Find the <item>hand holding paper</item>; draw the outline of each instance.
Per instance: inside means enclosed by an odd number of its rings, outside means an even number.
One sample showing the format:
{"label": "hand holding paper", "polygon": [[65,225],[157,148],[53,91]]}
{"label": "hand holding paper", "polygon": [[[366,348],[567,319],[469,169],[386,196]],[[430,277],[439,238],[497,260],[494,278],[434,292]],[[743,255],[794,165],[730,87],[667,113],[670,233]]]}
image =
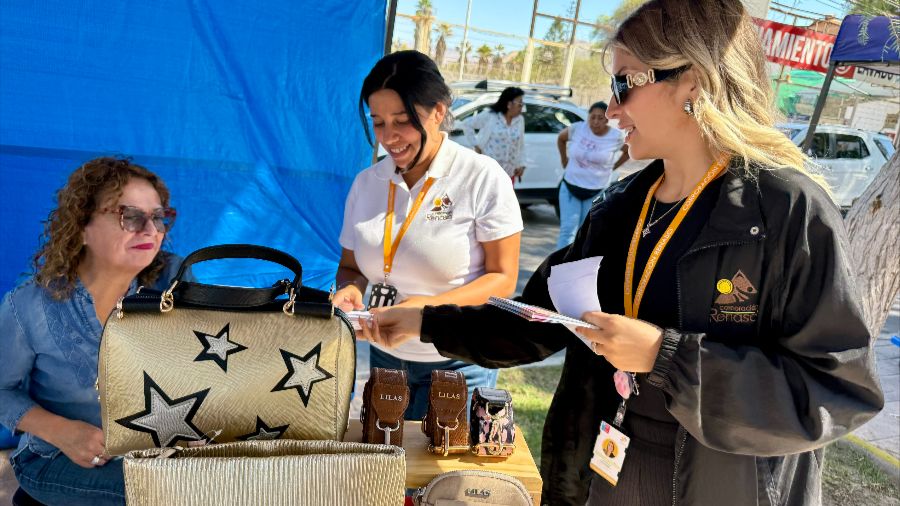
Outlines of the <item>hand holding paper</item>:
{"label": "hand holding paper", "polygon": [[[585,312],[602,310],[597,293],[597,274],[603,256],[597,256],[557,265],[551,267],[551,274],[548,280],[548,290],[552,301],[557,311],[569,317],[579,319]],[[563,323],[567,328],[593,350],[591,342],[575,332],[575,328],[579,326],[594,327],[590,324],[581,324]]]}

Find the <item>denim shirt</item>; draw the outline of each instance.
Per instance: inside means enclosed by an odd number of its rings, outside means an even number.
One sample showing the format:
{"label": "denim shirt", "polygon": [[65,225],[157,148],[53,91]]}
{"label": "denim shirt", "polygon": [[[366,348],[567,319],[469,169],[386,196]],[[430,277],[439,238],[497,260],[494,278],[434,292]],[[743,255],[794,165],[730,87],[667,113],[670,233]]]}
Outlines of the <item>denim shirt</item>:
{"label": "denim shirt", "polygon": [[[11,430],[15,429],[26,412],[38,405],[50,412],[69,419],[83,421],[101,428],[99,394],[95,386],[97,380],[99,349],[102,327],[96,313],[92,297],[79,279],[71,295],[62,301],[54,298],[31,278],[7,294],[0,305],[0,408],[0,423]],[[59,451],[56,447],[32,434],[24,433],[19,444],[19,451],[27,446],[32,452],[51,458]],[[165,290],[180,266],[181,258],[168,254],[167,263],[153,288]],[[138,288],[136,278],[129,287],[128,294],[133,294]]]}

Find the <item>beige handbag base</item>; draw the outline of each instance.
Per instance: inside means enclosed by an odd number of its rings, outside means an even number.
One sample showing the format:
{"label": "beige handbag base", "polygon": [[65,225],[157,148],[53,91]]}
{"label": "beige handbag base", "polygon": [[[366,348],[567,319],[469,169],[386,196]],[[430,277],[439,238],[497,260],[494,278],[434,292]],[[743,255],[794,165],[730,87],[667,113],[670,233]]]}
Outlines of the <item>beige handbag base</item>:
{"label": "beige handbag base", "polygon": [[[394,446],[328,441],[308,441],[278,440],[229,443],[175,450],[160,448],[129,452],[124,459],[126,501],[129,506],[269,505],[273,506],[318,505],[400,506],[404,501],[406,466],[404,449]],[[166,459],[158,457],[171,453]]]}

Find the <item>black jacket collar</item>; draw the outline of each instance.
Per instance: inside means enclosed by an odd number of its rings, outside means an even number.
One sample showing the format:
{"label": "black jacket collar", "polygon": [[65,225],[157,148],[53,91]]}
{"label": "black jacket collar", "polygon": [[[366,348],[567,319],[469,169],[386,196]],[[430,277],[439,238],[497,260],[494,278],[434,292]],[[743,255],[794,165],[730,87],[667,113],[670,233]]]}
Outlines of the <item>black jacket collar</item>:
{"label": "black jacket collar", "polygon": [[[724,180],[710,218],[698,237],[692,250],[700,249],[717,244],[750,242],[760,240],[765,236],[764,218],[756,174],[746,174],[741,161],[733,160],[729,168],[722,176]],[[663,160],[655,160],[642,170],[608,188],[599,205],[605,207],[622,207],[622,216],[636,215],[642,205],[647,192],[653,184],[663,173]]]}

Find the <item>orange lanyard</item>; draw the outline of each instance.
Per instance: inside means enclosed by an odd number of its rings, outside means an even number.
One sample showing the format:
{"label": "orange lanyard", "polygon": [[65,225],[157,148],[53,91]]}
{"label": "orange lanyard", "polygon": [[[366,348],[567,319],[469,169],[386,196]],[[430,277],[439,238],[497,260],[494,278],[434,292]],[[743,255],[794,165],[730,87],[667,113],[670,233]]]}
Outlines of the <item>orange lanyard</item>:
{"label": "orange lanyard", "polygon": [[417,196],[409,213],[406,217],[401,227],[395,240],[391,242],[394,212],[395,186],[392,180],[389,183],[389,188],[387,210],[385,221],[384,238],[383,248],[384,254],[384,272],[386,280],[391,271],[394,258],[401,240],[407,230],[420,207],[429,189],[434,182],[434,178],[428,177],[422,188]]}
{"label": "orange lanyard", "polygon": [[722,173],[730,161],[730,156],[723,155],[708,169],[703,179],[699,182],[685,201],[653,249],[642,272],[640,280],[633,298],[632,297],[635,261],[638,245],[647,215],[648,209],[656,191],[663,179],[664,175],[659,178],[648,191],[642,210],[631,240],[626,263],[624,292],[625,316],[637,318],[639,306],[654,268],[663,251],[692,206],[708,184]]}

